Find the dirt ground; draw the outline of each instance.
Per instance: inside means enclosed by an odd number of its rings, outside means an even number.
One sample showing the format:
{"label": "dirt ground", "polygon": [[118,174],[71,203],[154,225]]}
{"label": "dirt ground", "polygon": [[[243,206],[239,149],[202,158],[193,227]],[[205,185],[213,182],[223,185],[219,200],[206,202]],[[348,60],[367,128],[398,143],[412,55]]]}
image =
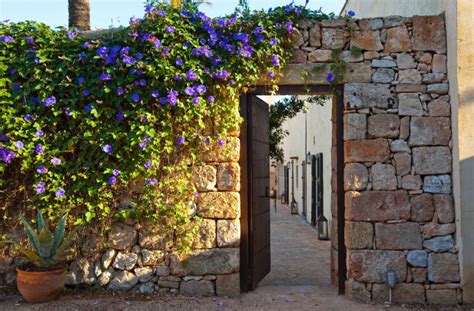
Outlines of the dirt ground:
{"label": "dirt ground", "polygon": [[[32,305],[27,304],[19,295],[10,295],[0,299],[0,310],[35,310],[39,311],[62,310],[85,310],[89,311],[102,310],[255,310],[342,310],[346,311],[367,310],[388,310],[419,309],[406,306],[369,305],[355,303],[342,296],[337,294],[337,289],[330,285],[329,252],[330,242],[318,241],[317,232],[300,217],[291,215],[286,207],[279,206],[276,213],[272,206],[272,271],[260,284],[256,290],[242,295],[238,298],[206,297],[187,297],[179,295],[165,294],[158,294],[149,296],[111,293],[103,290],[92,291],[78,290],[69,290],[57,300],[52,302]],[[466,307],[456,309],[474,310]],[[456,308],[443,309],[451,310]]]}

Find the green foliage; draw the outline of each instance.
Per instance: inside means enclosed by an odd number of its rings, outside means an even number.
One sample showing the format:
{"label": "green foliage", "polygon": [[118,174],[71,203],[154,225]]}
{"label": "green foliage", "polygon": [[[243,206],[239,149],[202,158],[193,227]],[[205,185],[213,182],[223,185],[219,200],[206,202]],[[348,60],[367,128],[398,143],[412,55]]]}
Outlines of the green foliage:
{"label": "green foliage", "polygon": [[53,235],[46,225],[42,212],[38,209],[38,230],[36,231],[32,228],[23,215],[19,217],[24,227],[29,241],[33,249],[33,250],[28,249],[17,243],[13,242],[8,242],[14,244],[17,249],[21,252],[34,264],[38,267],[48,267],[57,266],[60,262],[76,231],[77,227],[72,230],[64,240],[65,227],[67,220],[67,215],[62,216],[59,221]]}
{"label": "green foliage", "polygon": [[314,104],[322,106],[328,98],[325,96],[311,96],[307,97],[297,96],[289,96],[291,97],[286,97],[270,106],[270,156],[272,160],[272,165],[275,165],[280,162],[284,162],[284,152],[280,145],[285,137],[289,135],[288,131],[283,129],[284,122],[296,116],[299,112],[307,110],[309,106]]}

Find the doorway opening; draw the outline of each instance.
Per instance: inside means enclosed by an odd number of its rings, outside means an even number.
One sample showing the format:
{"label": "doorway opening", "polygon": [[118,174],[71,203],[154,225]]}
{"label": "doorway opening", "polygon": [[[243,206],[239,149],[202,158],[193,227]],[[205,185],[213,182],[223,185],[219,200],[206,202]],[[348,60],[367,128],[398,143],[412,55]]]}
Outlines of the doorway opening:
{"label": "doorway opening", "polygon": [[[269,142],[269,104],[260,97],[270,95],[266,87],[258,87],[241,97],[241,113],[244,119],[241,131],[241,242],[240,269],[241,291],[246,292],[256,289],[259,284],[293,285],[311,285],[311,281],[305,281],[303,276],[300,281],[278,278],[271,271],[291,271],[293,265],[304,265],[311,268],[307,271],[315,271],[330,273],[330,283],[337,286],[339,295],[344,293],[344,284],[346,277],[346,254],[344,242],[344,206],[343,173],[344,154],[343,141],[343,116],[344,106],[342,96],[336,96],[327,86],[318,85],[314,86],[280,86],[278,96],[330,96],[331,100],[326,104],[330,106],[330,134],[327,142],[330,147],[323,152],[312,148],[324,139],[324,135],[309,135],[308,126],[315,127],[318,131],[318,126],[308,113],[304,117],[306,124],[300,125],[303,129],[304,152],[287,152],[284,161],[277,166],[272,175],[270,171]],[[318,235],[325,217],[332,226],[328,229],[329,242],[318,242]],[[300,264],[291,260],[297,251],[303,251]],[[318,262],[318,255],[325,256],[326,260]],[[343,87],[339,87],[335,93],[343,94]],[[324,179],[325,173],[330,175],[330,182]],[[313,257],[308,251],[314,251]],[[325,189],[331,194],[324,194]],[[321,255],[325,248],[327,253]],[[299,273],[306,271],[300,269]]]}

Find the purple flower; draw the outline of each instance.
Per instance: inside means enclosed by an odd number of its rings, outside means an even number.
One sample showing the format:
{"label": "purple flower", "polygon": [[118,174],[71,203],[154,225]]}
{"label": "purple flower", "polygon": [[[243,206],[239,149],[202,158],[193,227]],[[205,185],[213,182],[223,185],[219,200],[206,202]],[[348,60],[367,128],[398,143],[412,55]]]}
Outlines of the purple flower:
{"label": "purple flower", "polygon": [[277,41],[277,39],[275,38],[270,38],[269,43],[269,44],[273,46],[274,45],[276,45]]}
{"label": "purple flower", "polygon": [[175,27],[171,26],[167,26],[165,31],[168,33],[173,33],[175,31]]}
{"label": "purple flower", "polygon": [[257,43],[260,43],[264,41],[265,37],[266,36],[260,35],[258,35],[255,40]]}
{"label": "purple flower", "polygon": [[85,78],[83,77],[78,77],[77,80],[78,83],[81,84],[85,82]]}
{"label": "purple flower", "polygon": [[153,179],[147,179],[146,181],[146,185],[155,185],[157,183],[157,179],[155,178],[151,178]]}
{"label": "purple flower", "polygon": [[35,136],[38,137],[42,137],[44,134],[45,133],[41,130],[39,130],[35,132]]}
{"label": "purple flower", "polygon": [[139,82],[140,85],[142,86],[146,86],[147,83],[145,79],[141,79]]}
{"label": "purple flower", "polygon": [[335,80],[335,76],[334,74],[330,72],[327,76],[326,79],[329,83],[331,83]]}
{"label": "purple flower", "polygon": [[144,165],[146,169],[151,169],[152,168],[152,164],[148,161],[146,161]]}
{"label": "purple flower", "polygon": [[263,32],[264,31],[264,27],[260,26],[257,26],[254,31],[254,34],[257,35]]}
{"label": "purple flower", "polygon": [[21,88],[21,84],[17,82],[14,82],[13,85],[13,89],[15,90],[19,90]]}
{"label": "purple flower", "polygon": [[152,41],[154,45],[155,48],[160,48],[162,44],[160,40],[156,38],[153,38]]}
{"label": "purple flower", "polygon": [[108,48],[106,47],[101,47],[97,49],[96,52],[100,57],[105,58],[107,57],[108,52]]}
{"label": "purple flower", "polygon": [[111,145],[107,144],[103,146],[102,149],[105,153],[110,154],[112,153],[113,149]]}
{"label": "purple flower", "polygon": [[13,37],[9,36],[0,36],[0,41],[7,43],[12,42],[13,42],[14,38],[13,40]]}
{"label": "purple flower", "polygon": [[207,88],[203,85],[199,85],[196,87],[196,91],[201,95],[205,94],[207,90]]}
{"label": "purple flower", "polygon": [[147,116],[145,115],[141,117],[141,122],[145,123],[147,120]]}
{"label": "purple flower", "polygon": [[143,141],[139,143],[139,147],[142,149],[146,148],[147,146],[147,142],[145,141]]}
{"label": "purple flower", "polygon": [[55,96],[51,96],[47,98],[43,103],[44,106],[48,107],[54,105],[56,103],[56,99]]}
{"label": "purple flower", "polygon": [[178,66],[184,65],[182,64],[184,63],[182,59],[178,58],[177,60],[176,58],[175,64]]}
{"label": "purple flower", "polygon": [[51,159],[51,163],[54,165],[59,165],[61,164],[61,160],[59,158],[53,157],[55,158]]}
{"label": "purple flower", "polygon": [[3,147],[0,147],[0,157],[1,157],[3,162],[9,164],[7,163],[11,163],[11,160],[16,157],[16,153]]}
{"label": "purple flower", "polygon": [[40,155],[44,153],[44,152],[43,148],[41,144],[37,144],[35,147],[35,153],[38,155]]}
{"label": "purple flower", "polygon": [[43,182],[39,182],[36,187],[36,193],[39,194],[44,193],[45,191],[45,183]]}
{"label": "purple flower", "polygon": [[116,120],[121,121],[123,121],[124,117],[123,111],[119,111],[116,115]]}
{"label": "purple flower", "polygon": [[121,87],[120,86],[117,90],[117,94],[119,95],[123,95],[125,92],[125,90]]}
{"label": "purple flower", "polygon": [[125,64],[133,65],[135,62],[135,58],[132,57],[127,55],[124,55],[122,59],[122,62]]}
{"label": "purple flower", "polygon": [[88,41],[83,44],[83,48],[88,49],[92,46],[91,45],[89,41]]}
{"label": "purple flower", "polygon": [[84,53],[80,53],[79,55],[79,59],[81,60],[85,60],[86,58],[85,54]]}
{"label": "purple flower", "polygon": [[213,96],[209,96],[207,100],[208,100],[208,102],[212,103],[216,100],[215,99]]}
{"label": "purple flower", "polygon": [[68,108],[67,107],[64,111],[64,113],[68,118],[71,114],[71,110]]}
{"label": "purple flower", "polygon": [[113,171],[113,175],[115,176],[119,176],[120,175],[120,171],[118,169],[114,169]]}
{"label": "purple flower", "polygon": [[155,98],[159,97],[159,93],[158,90],[153,90],[151,94],[153,98]]}
{"label": "purple flower", "polygon": [[273,71],[269,71],[267,74],[269,78],[270,77],[272,80],[275,76],[275,73]]}
{"label": "purple flower", "polygon": [[198,75],[191,70],[189,70],[186,74],[188,82],[189,81],[193,81],[197,79],[198,77]]}
{"label": "purple flower", "polygon": [[35,43],[33,38],[29,36],[25,37],[27,43],[30,44],[34,44]]}
{"label": "purple flower", "polygon": [[89,104],[85,107],[85,111],[88,113],[90,113],[91,112],[93,108],[91,104]]}
{"label": "purple flower", "polygon": [[139,53],[136,53],[136,58],[138,59],[142,59],[143,58],[143,54]]}
{"label": "purple flower", "polygon": [[353,11],[351,10],[349,11],[348,12],[348,16],[353,17],[357,14]]}
{"label": "purple flower", "polygon": [[18,149],[22,149],[24,146],[23,142],[19,141],[15,142],[15,147]]}
{"label": "purple flower", "polygon": [[33,104],[38,104],[39,102],[38,98],[34,97],[30,99],[30,103]]}
{"label": "purple flower", "polygon": [[201,195],[197,192],[193,194],[194,199],[195,198],[199,198],[200,196]]}
{"label": "purple flower", "polygon": [[84,94],[82,95],[86,97],[90,95],[90,91],[86,89],[85,91],[84,89],[82,93]]}
{"label": "purple flower", "polygon": [[277,55],[273,54],[275,55],[272,55],[272,61],[275,67],[279,67],[280,65],[280,61]]}
{"label": "purple flower", "polygon": [[27,122],[32,120],[32,115],[28,114],[24,117],[25,122],[26,120]]}
{"label": "purple flower", "polygon": [[163,56],[167,56],[168,55],[170,51],[169,48],[163,48],[162,53]]}
{"label": "purple flower", "polygon": [[168,95],[167,98],[167,102],[168,100],[169,104],[173,106],[176,105],[177,101],[178,92],[173,90],[171,90]]}
{"label": "purple flower", "polygon": [[138,102],[140,101],[140,97],[138,93],[133,93],[135,94],[132,94],[131,98],[134,102]]}
{"label": "purple flower", "polygon": [[207,146],[210,142],[210,138],[208,135],[205,139],[205,144],[207,144]]}
{"label": "purple flower", "polygon": [[199,97],[195,97],[196,98],[193,98],[192,102],[194,102],[192,103],[196,105],[200,104],[200,98]]}
{"label": "purple flower", "polygon": [[290,21],[289,20],[286,24],[286,28],[287,28],[289,34],[293,33],[295,30],[293,26],[293,23]]}
{"label": "purple flower", "polygon": [[100,76],[100,80],[105,81],[111,80],[112,76],[110,74],[106,73],[102,73]]}
{"label": "purple flower", "polygon": [[195,96],[196,94],[196,89],[193,87],[186,87],[185,92],[188,96]]}
{"label": "purple flower", "polygon": [[44,174],[47,173],[47,168],[44,166],[40,166],[37,168],[37,172],[40,174]]}
{"label": "purple flower", "polygon": [[61,188],[62,189],[58,189],[55,193],[55,196],[59,198],[64,196],[66,192],[65,190]]}
{"label": "purple flower", "polygon": [[117,181],[117,180],[116,176],[111,176],[108,180],[108,184],[110,185],[114,185]]}
{"label": "purple flower", "polygon": [[226,140],[221,140],[223,139],[219,140],[218,141],[218,145],[222,147],[223,146],[224,146],[226,142],[224,141]]}
{"label": "purple flower", "polygon": [[180,136],[177,141],[177,145],[181,145],[185,142],[185,138],[182,136]]}

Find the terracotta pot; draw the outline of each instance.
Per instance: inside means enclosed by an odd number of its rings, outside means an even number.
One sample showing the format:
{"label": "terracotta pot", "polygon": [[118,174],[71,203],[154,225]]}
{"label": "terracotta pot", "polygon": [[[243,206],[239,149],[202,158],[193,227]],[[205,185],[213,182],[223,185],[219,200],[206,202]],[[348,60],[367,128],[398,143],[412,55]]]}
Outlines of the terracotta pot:
{"label": "terracotta pot", "polygon": [[62,291],[64,287],[66,279],[66,273],[67,267],[51,270],[53,271],[33,272],[24,271],[17,267],[17,287],[25,300],[30,303],[45,302],[45,301],[54,300]]}

